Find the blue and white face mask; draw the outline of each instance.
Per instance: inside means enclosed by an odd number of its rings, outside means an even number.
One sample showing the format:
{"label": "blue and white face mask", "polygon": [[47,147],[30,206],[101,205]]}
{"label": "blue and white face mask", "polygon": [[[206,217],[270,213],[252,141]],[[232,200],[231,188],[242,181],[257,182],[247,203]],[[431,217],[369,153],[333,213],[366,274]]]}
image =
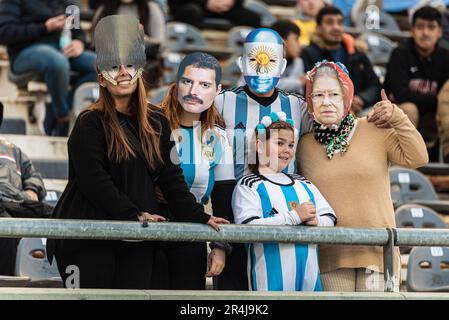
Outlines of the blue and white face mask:
{"label": "blue and white face mask", "polygon": [[282,40],[278,33],[273,30],[265,28],[260,28],[251,32],[247,37],[244,46],[244,51],[243,56],[239,58],[237,62],[244,76],[245,81],[250,88],[256,93],[263,94],[272,90],[277,84],[286,66],[286,61],[284,58],[284,50]]}

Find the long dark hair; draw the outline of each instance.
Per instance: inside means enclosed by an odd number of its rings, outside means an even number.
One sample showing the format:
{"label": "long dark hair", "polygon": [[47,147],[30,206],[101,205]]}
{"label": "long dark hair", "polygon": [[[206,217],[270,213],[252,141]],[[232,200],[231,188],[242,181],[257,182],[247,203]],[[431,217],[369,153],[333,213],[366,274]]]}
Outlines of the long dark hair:
{"label": "long dark hair", "polygon": [[[162,163],[162,157],[159,143],[160,144],[161,127],[156,127],[153,120],[150,124],[150,119],[155,118],[151,116],[153,112],[159,112],[149,107],[146,97],[146,92],[142,78],[139,78],[137,87],[131,99],[132,113],[136,115],[139,124],[138,133],[141,147],[147,162],[151,168],[155,168],[157,163]],[[101,118],[105,132],[108,149],[108,158],[113,161],[120,162],[124,160],[128,160],[131,156],[136,157],[135,153],[128,140],[124,131],[119,122],[114,105],[113,99],[107,88],[100,86],[100,97],[97,102],[91,105],[88,109],[95,110],[101,114]]]}
{"label": "long dark hair", "polygon": [[[276,121],[266,128],[262,138],[260,134],[259,135],[259,131],[256,127],[255,132],[255,141],[256,143],[259,138],[264,139],[264,143],[266,143],[270,140],[271,136],[271,132],[275,130],[277,131],[284,130],[289,130],[293,132],[294,134],[294,127],[289,123],[285,121]],[[259,167],[260,163],[258,155],[257,148],[255,148],[255,153],[256,151],[255,158],[255,163],[252,163],[248,164],[248,168],[251,173],[255,174],[259,174]]]}
{"label": "long dark hair", "polygon": [[[144,30],[145,34],[149,35],[151,30],[148,30],[148,24],[150,17],[150,8],[148,4],[148,0],[134,0],[134,4],[137,5],[139,17],[139,22],[144,25]],[[113,15],[118,14],[118,10],[121,5],[125,5],[119,0],[109,0],[103,2],[103,5],[100,16],[98,18],[97,22],[102,18],[109,15]]]}

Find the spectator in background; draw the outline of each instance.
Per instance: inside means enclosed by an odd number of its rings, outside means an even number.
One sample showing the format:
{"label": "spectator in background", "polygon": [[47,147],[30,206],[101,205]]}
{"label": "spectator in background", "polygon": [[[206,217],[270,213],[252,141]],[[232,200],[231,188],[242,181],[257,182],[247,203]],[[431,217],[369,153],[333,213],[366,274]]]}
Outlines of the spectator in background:
{"label": "spectator in background", "polygon": [[221,18],[229,20],[236,25],[243,25],[253,27],[259,27],[261,19],[259,14],[243,7],[244,0],[168,0],[170,11],[174,18],[174,20],[184,22],[195,26],[201,29],[204,18]]}
{"label": "spectator in background", "polygon": [[297,15],[295,21],[301,31],[299,39],[302,46],[306,46],[310,45],[311,36],[315,32],[316,26],[316,16],[320,10],[327,4],[324,0],[297,0]]}
{"label": "spectator in background", "polygon": [[159,6],[155,2],[147,0],[110,0],[99,6],[95,13],[92,23],[92,30],[94,30],[96,25],[100,19],[108,15],[125,14],[131,15],[137,18],[144,27],[147,63],[144,69],[144,78],[148,90],[159,86],[162,73],[162,69],[160,55],[165,39],[166,28],[165,27],[165,19],[162,11]]}
{"label": "spectator in background", "polygon": [[281,77],[277,87],[287,92],[297,93],[302,95],[306,76],[304,70],[304,65],[302,59],[300,58],[301,48],[299,38],[301,31],[296,24],[289,20],[279,20],[271,26],[272,29],[278,32],[283,39],[286,53],[285,57],[287,61],[287,65],[285,70]]}
{"label": "spectator in background", "polygon": [[[52,211],[52,207],[41,202],[45,198],[46,192],[43,181],[39,173],[37,172],[29,158],[17,147],[2,137],[0,141],[0,218],[43,218],[51,216]],[[12,238],[0,238],[0,275],[12,276],[14,273],[18,239]],[[0,126],[3,118],[3,104],[0,102]]]}
{"label": "spectator in background", "polygon": [[[0,43],[7,46],[11,69],[16,73],[36,72],[40,74],[47,86],[52,101],[51,105],[47,105],[44,127],[45,133],[49,135],[64,136],[68,135],[69,119],[69,112],[72,106],[73,93],[80,84],[90,81],[96,81],[96,72],[94,68],[95,55],[92,51],[86,50],[85,35],[82,30],[75,27],[63,33],[66,24],[65,9],[76,1],[66,0],[36,0],[32,1],[18,0],[2,0],[0,4]],[[70,71],[78,72],[79,76],[69,92]]]}
{"label": "spectator in background", "polygon": [[[431,161],[438,161],[437,126],[435,120],[438,102],[438,95],[445,82],[449,79],[449,50],[439,47],[439,40],[442,34],[441,21],[441,13],[433,7],[427,6],[416,11],[412,20],[412,36],[405,45],[398,46],[392,53],[387,68],[387,72],[384,85],[389,96],[407,115],[423,136],[426,141]],[[443,113],[441,119],[447,119],[442,108]]]}
{"label": "spectator in background", "polygon": [[449,12],[446,7],[444,1],[440,0],[421,0],[414,6],[408,9],[409,21],[411,26],[412,22],[413,16],[416,11],[422,7],[427,6],[431,6],[435,8],[442,13],[442,36],[439,42],[439,46],[449,49]]}
{"label": "spectator in background", "polygon": [[338,8],[331,6],[326,6],[320,10],[317,16],[317,27],[316,32],[313,36],[311,45],[303,49],[301,56],[304,62],[305,72],[311,70],[317,62],[324,60],[339,62],[343,63],[349,71],[352,82],[354,83],[355,93],[351,108],[352,111],[356,114],[378,102],[380,89],[380,83],[366,54],[357,49],[353,38],[349,35],[344,35],[343,16],[341,12]]}

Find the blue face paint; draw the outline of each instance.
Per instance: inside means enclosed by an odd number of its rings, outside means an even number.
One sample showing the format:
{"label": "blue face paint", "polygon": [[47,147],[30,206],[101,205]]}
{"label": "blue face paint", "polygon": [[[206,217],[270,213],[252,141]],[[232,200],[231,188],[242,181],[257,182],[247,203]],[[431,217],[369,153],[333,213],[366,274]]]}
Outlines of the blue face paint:
{"label": "blue face paint", "polygon": [[260,28],[251,32],[247,37],[244,46],[244,51],[241,63],[242,70],[245,81],[252,90],[257,93],[262,94],[269,92],[276,86],[285,68],[286,62],[283,55],[284,48],[282,40],[278,33],[273,30],[265,28]]}
{"label": "blue face paint", "polygon": [[257,93],[262,94],[268,92],[274,88],[277,84],[278,83],[280,78],[279,77],[261,76],[245,76],[244,79],[245,81],[252,90]]}

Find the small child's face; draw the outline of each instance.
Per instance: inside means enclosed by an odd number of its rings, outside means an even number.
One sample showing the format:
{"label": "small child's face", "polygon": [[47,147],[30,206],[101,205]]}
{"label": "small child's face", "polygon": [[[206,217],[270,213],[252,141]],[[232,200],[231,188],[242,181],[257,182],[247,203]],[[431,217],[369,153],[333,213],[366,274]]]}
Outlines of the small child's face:
{"label": "small child's face", "polygon": [[292,160],[294,156],[295,151],[294,150],[294,134],[291,130],[285,129],[278,129],[280,130],[273,129],[270,133],[270,139],[265,143],[262,141],[258,140],[257,146],[257,150],[259,157],[259,166],[269,167],[276,172],[280,172],[287,167]]}

